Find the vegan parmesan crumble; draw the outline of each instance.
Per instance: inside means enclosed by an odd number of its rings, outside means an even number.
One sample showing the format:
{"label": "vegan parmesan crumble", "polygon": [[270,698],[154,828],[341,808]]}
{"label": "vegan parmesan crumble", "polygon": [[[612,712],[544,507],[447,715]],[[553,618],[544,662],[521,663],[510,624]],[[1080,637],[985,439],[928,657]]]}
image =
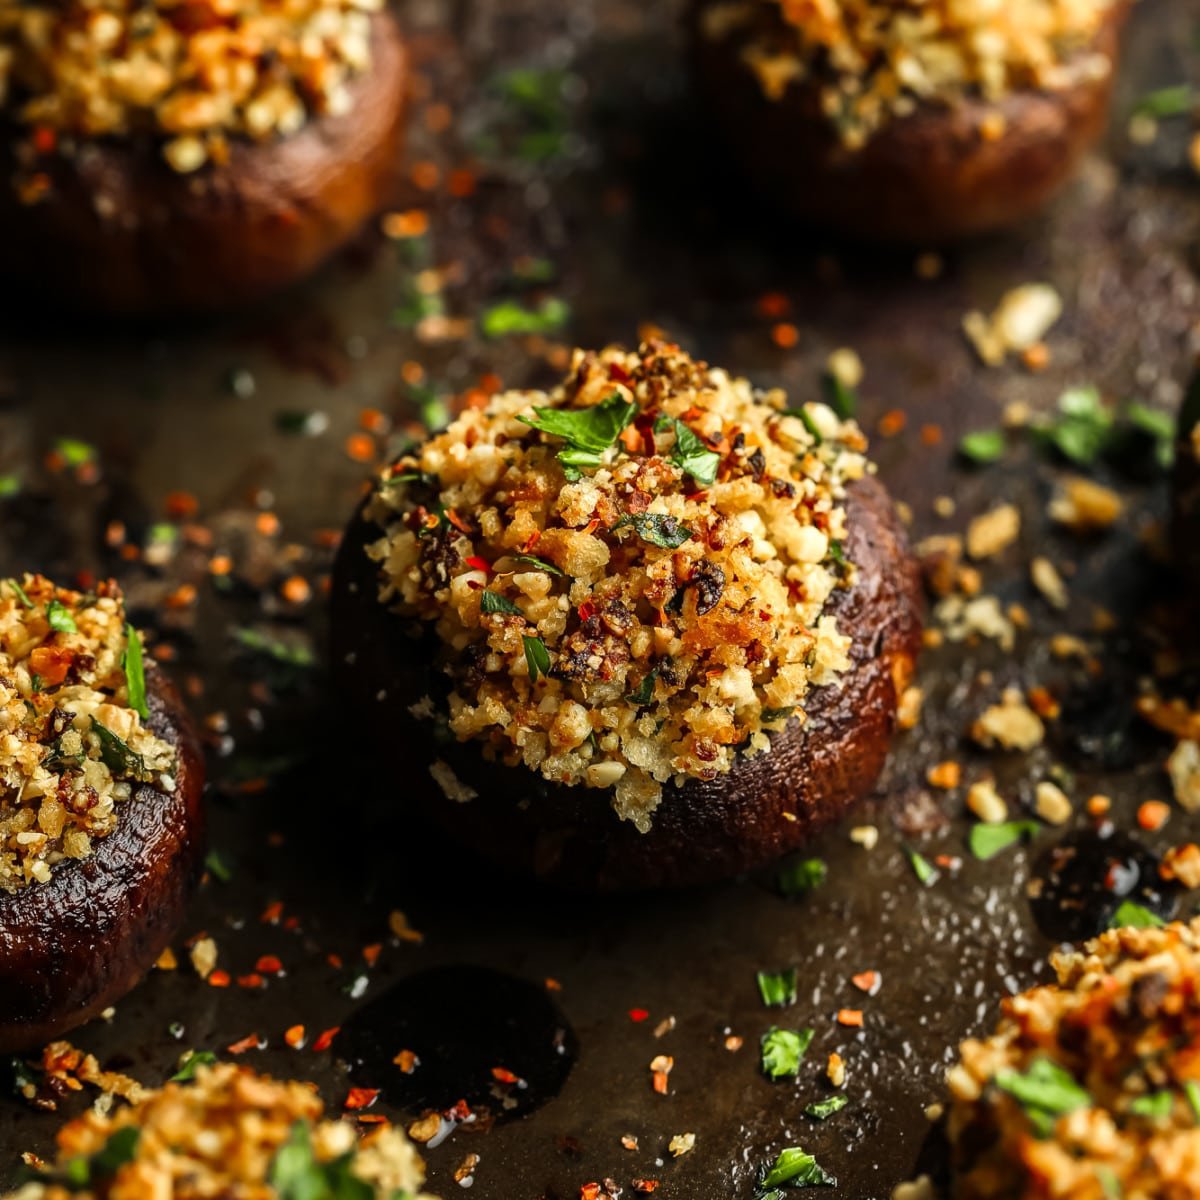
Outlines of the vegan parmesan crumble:
{"label": "vegan parmesan crumble", "polygon": [[1002,1019],[993,1037],[963,1043],[960,1062],[948,1074],[952,1099],[947,1130],[957,1158],[954,1196],[1023,1198],[1080,1196],[1179,1197],[1200,1194],[1200,1002],[1195,983],[1200,970],[1200,921],[1157,928],[1110,930],[1078,951],[1052,956],[1058,982],[1004,1000]]}
{"label": "vegan parmesan crumble", "polygon": [[[424,1180],[424,1166],[410,1142],[395,1128],[383,1126],[360,1142],[351,1123],[323,1118],[324,1106],[312,1086],[296,1082],[279,1082],[231,1064],[197,1067],[194,1081],[170,1083],[107,1115],[91,1111],[64,1126],[58,1135],[58,1165],[10,1195],[8,1200],[91,1200],[96,1197],[171,1197],[175,1200],[208,1200],[214,1196],[250,1200],[282,1195],[360,1196],[363,1183],[378,1200],[433,1200],[418,1195]],[[88,1167],[82,1187],[78,1180],[80,1162]]]}
{"label": "vegan parmesan crumble", "polygon": [[768,733],[799,717],[810,688],[833,684],[850,665],[850,642],[824,608],[834,590],[853,581],[855,567],[845,559],[845,486],[870,470],[860,429],[818,402],[791,409],[782,391],[761,392],[663,342],[647,342],[634,354],[613,347],[597,354],[577,351],[568,377],[549,394],[512,390],[462,414],[447,429],[389,467],[368,504],[366,517],[385,531],[367,550],[380,569],[379,601],[437,631],[450,684],[448,725],[458,740],[480,739],[486,757],[533,770],[555,784],[610,789],[615,811],[645,832],[666,783],[716,779],[744,755],[769,751]]}
{"label": "vegan parmesan crumble", "polygon": [[31,170],[41,152],[73,149],[79,141],[150,134],[161,142],[163,157],[176,172],[187,173],[228,158],[230,136],[258,142],[295,133],[313,116],[346,113],[353,105],[348,85],[371,66],[371,14],[384,8],[381,0],[70,0],[0,3],[0,106],[33,132],[28,148]]}
{"label": "vegan parmesan crumble", "polygon": [[23,581],[0,581],[0,887],[9,892],[49,879],[59,861],[89,857],[95,841],[112,833],[138,784],[149,783],[161,790],[172,790],[176,756],[173,748],[150,731],[131,703],[130,678],[144,688],[138,640],[134,668],[128,657],[130,639],[138,637],[127,623],[122,593],[114,583],[101,584],[89,595],[58,587],[41,576],[26,576]]}
{"label": "vegan parmesan crumble", "polygon": [[[1086,78],[1103,78],[1113,70],[1110,57],[1094,48],[1095,39],[1115,0],[929,0],[713,0],[704,13],[704,34],[713,40],[734,40],[742,63],[755,75],[767,99],[778,102],[793,85],[816,84],[821,110],[848,149],[858,149],[890,121],[908,116],[928,102],[949,106],[977,97],[996,103],[1017,89],[1063,90]],[[981,133],[994,138],[1005,132],[999,110]]]}

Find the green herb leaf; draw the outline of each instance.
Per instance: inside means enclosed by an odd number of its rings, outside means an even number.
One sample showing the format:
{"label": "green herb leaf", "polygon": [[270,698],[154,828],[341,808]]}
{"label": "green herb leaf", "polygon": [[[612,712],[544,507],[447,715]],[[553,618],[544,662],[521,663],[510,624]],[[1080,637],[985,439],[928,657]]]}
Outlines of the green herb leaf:
{"label": "green herb leaf", "polygon": [[1126,418],[1134,433],[1148,439],[1152,444],[1156,463],[1160,469],[1167,470],[1173,465],[1175,454],[1175,420],[1168,414],[1134,401],[1126,407]]}
{"label": "green herb leaf", "polygon": [[1131,900],[1124,900],[1114,913],[1108,925],[1108,929],[1132,928],[1136,929],[1162,927],[1167,923],[1159,916],[1149,909]]}
{"label": "green herb leaf", "polygon": [[1099,391],[1092,385],[1067,390],[1058,399],[1059,417],[1033,425],[1033,431],[1070,461],[1086,466],[1093,465],[1110,444],[1114,434],[1115,417],[1103,403]]}
{"label": "green herb leaf", "polygon": [[221,883],[230,882],[233,876],[232,870],[217,850],[210,850],[205,859],[205,866],[208,872]]}
{"label": "green herb leaf", "polygon": [[996,1087],[1014,1097],[1021,1105],[1039,1136],[1046,1136],[1053,1131],[1055,1119],[1092,1103],[1090,1094],[1080,1086],[1069,1072],[1047,1058],[1036,1058],[1025,1073],[1008,1068],[997,1072],[993,1080]]}
{"label": "green herb leaf", "polygon": [[549,676],[551,665],[549,653],[544,643],[539,637],[524,635],[523,640],[524,650],[529,672],[530,682],[535,683],[540,675],[545,677]]}
{"label": "green herb leaf", "polygon": [[99,741],[101,761],[117,776],[139,780],[146,778],[147,774],[142,756],[132,751],[126,742],[93,717],[92,722],[92,729]]}
{"label": "green herb leaf", "polygon": [[140,1130],[134,1126],[124,1126],[110,1135],[102,1149],[90,1158],[91,1175],[112,1175],[122,1166],[133,1161],[140,1137]]}
{"label": "green herb leaf", "polygon": [[481,612],[485,614],[499,614],[519,616],[524,615],[516,604],[498,593],[486,589],[481,592],[480,601]]}
{"label": "green herb leaf", "polygon": [[1200,1125],[1200,1081],[1188,1080],[1183,1083],[1184,1092],[1195,1122]]}
{"label": "green herb leaf", "polygon": [[824,1120],[838,1112],[849,1103],[848,1097],[843,1093],[839,1093],[822,1100],[808,1104],[804,1110],[806,1115],[817,1120]]}
{"label": "green herb leaf", "polygon": [[92,462],[97,456],[97,452],[93,446],[79,439],[68,437],[62,437],[55,441],[54,448],[69,467],[77,468]]}
{"label": "green herb leaf", "polygon": [[659,667],[656,666],[643,677],[635,691],[627,694],[626,699],[632,703],[642,706],[649,705],[653,699],[655,682],[659,673]]}
{"label": "green herb leaf", "polygon": [[1191,87],[1186,83],[1165,87],[1148,93],[1140,98],[1134,108],[1135,114],[1159,119],[1188,114],[1196,103],[1196,98]]}
{"label": "green herb leaf", "polygon": [[700,485],[709,486],[714,482],[720,462],[720,455],[708,448],[700,437],[682,421],[676,418],[661,416],[655,424],[655,432],[674,431],[675,441],[669,458],[686,473],[691,475]]}
{"label": "green herb leaf", "polygon": [[772,1026],[761,1038],[761,1064],[763,1072],[769,1079],[794,1078],[798,1073],[800,1064],[813,1038],[815,1032],[811,1027],[800,1030],[790,1030]]}
{"label": "green herb leaf", "polygon": [[9,578],[4,580],[5,584],[12,589],[22,606],[31,610],[34,606],[20,583],[15,578]]}
{"label": "green herb leaf", "polygon": [[822,373],[821,383],[826,403],[831,407],[838,417],[844,420],[855,416],[857,409],[857,395],[854,389],[846,385],[837,375],[830,371]]}
{"label": "green herb leaf", "polygon": [[798,408],[784,410],[784,415],[789,415],[797,418],[801,421],[809,435],[813,438],[815,446],[820,446],[824,440],[815,420],[806,405]]}
{"label": "green herb leaf", "polygon": [[672,550],[677,549],[694,536],[692,530],[683,525],[674,517],[662,514],[643,513],[623,515],[611,528],[614,532],[622,527],[631,526],[643,541],[661,548]]}
{"label": "green herb leaf", "polygon": [[553,576],[564,577],[564,572],[553,564],[545,560],[529,555],[513,555],[515,561],[528,565],[546,572]]}
{"label": "green herb leaf", "polygon": [[904,844],[903,849],[918,880],[922,885],[928,887],[933,885],[940,877],[940,872],[926,859],[918,851]]}
{"label": "green herb leaf", "polygon": [[480,329],[485,338],[494,339],[515,335],[528,335],[553,333],[563,328],[570,319],[570,308],[562,298],[550,297],[543,301],[537,309],[531,309],[513,300],[504,300],[488,308],[480,317]]}
{"label": "green herb leaf", "polygon": [[823,1170],[817,1163],[814,1157],[796,1146],[782,1151],[762,1179],[760,1187],[767,1188],[782,1186],[793,1188],[836,1186],[836,1179]]}
{"label": "green herb leaf", "polygon": [[423,486],[431,486],[439,482],[436,476],[422,471],[412,470],[393,475],[382,481],[381,487],[389,487],[412,483],[417,483]]}
{"label": "green herb leaf", "polygon": [[788,897],[800,896],[808,893],[824,883],[829,870],[823,860],[814,857],[802,859],[783,866],[776,875],[776,885],[781,894]]}
{"label": "green herb leaf", "polygon": [[759,971],[756,976],[758,986],[763,1003],[766,1007],[787,1006],[796,1003],[798,988],[798,972],[795,967],[777,972]]}
{"label": "green herb leaf", "polygon": [[0,499],[9,499],[18,495],[21,490],[21,481],[19,476],[15,474],[5,474],[0,476]]}
{"label": "green herb leaf", "polygon": [[295,644],[271,637],[261,631],[247,627],[237,627],[232,630],[234,640],[245,649],[260,653],[276,661],[292,667],[307,668],[315,665],[316,659],[310,647],[304,644]]}
{"label": "green herb leaf", "polygon": [[1095,1168],[1096,1176],[1100,1182],[1106,1200],[1122,1200],[1123,1190],[1121,1183],[1112,1168],[1098,1164]]}
{"label": "green herb leaf", "polygon": [[1174,1096],[1170,1091],[1162,1090],[1156,1092],[1136,1097],[1130,1102],[1129,1113],[1152,1120],[1161,1120],[1171,1117],[1174,1105]]}
{"label": "green herb leaf", "polygon": [[56,599],[51,599],[46,605],[46,619],[51,628],[57,632],[73,634],[78,632],[78,628],[72,615],[65,605]]}
{"label": "green herb leaf", "polygon": [[170,1078],[169,1082],[189,1082],[195,1079],[198,1068],[203,1065],[214,1065],[218,1060],[213,1052],[205,1050],[193,1050],[188,1052],[181,1061],[177,1072]]}
{"label": "green herb leaf", "polygon": [[986,861],[994,857],[1005,849],[1026,837],[1034,837],[1040,828],[1038,822],[1031,820],[1016,820],[998,824],[979,823],[972,827],[968,836],[969,849],[976,858]]}
{"label": "green herb leaf", "polygon": [[960,454],[972,462],[983,465],[995,462],[1003,457],[1006,447],[1006,439],[1003,430],[978,430],[964,435],[959,444]]}
{"label": "green herb leaf", "polygon": [[828,554],[830,559],[840,568],[845,568],[848,564],[842,543],[836,539],[830,539],[828,545]]}
{"label": "green herb leaf", "polygon": [[122,656],[122,665],[125,673],[128,704],[144,720],[148,720],[149,716],[141,638],[138,631],[128,622],[125,627],[126,639],[126,646]]}
{"label": "green herb leaf", "polygon": [[786,706],[779,708],[764,708],[760,714],[760,718],[763,723],[766,724],[788,719],[795,711],[795,706]]}
{"label": "green herb leaf", "polygon": [[327,1162],[318,1162],[313,1153],[309,1126],[301,1120],[293,1125],[287,1142],[280,1148],[270,1166],[267,1181],[277,1194],[278,1200],[373,1200],[376,1191],[371,1184],[355,1175],[351,1169],[355,1155],[353,1151]]}
{"label": "green herb leaf", "polygon": [[619,394],[614,393],[599,404],[585,409],[559,409],[548,407],[533,407],[534,417],[518,416],[518,420],[543,433],[563,438],[569,445],[557,455],[569,480],[577,479],[582,468],[593,469],[601,465],[601,456],[610,448],[633,419],[637,411],[636,403],[622,400]]}

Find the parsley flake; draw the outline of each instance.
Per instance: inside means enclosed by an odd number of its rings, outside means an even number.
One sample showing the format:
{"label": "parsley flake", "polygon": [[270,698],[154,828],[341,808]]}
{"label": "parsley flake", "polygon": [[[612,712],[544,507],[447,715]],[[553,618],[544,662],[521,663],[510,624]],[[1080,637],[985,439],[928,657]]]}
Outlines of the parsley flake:
{"label": "parsley flake", "polygon": [[214,1065],[218,1060],[213,1052],[205,1050],[191,1050],[181,1060],[177,1072],[170,1078],[169,1082],[189,1082],[195,1079],[199,1067],[203,1065]]}
{"label": "parsley flake", "polygon": [[3,580],[14,592],[22,606],[31,610],[34,606],[20,583],[14,577]]}
{"label": "parsley flake", "polygon": [[1038,1135],[1044,1137],[1052,1133],[1056,1119],[1078,1109],[1090,1106],[1092,1102],[1090,1094],[1080,1086],[1069,1072],[1049,1059],[1042,1057],[1034,1060],[1026,1072],[1009,1069],[1000,1070],[992,1079],[996,1087],[1014,1097],[1021,1105]]}
{"label": "parsley flake", "polygon": [[845,1107],[849,1102],[848,1096],[839,1093],[822,1100],[808,1104],[804,1109],[804,1113],[811,1118],[822,1121],[833,1115]]}
{"label": "parsley flake", "polygon": [[630,702],[640,706],[649,705],[653,699],[654,689],[660,668],[656,666],[642,678],[636,690],[626,695],[626,699]]}
{"label": "parsley flake", "polygon": [[963,436],[959,443],[959,451],[962,456],[972,462],[981,465],[994,463],[1003,457],[1006,447],[1006,439],[1003,430],[991,429],[971,432]]}
{"label": "parsley flake", "polygon": [[126,742],[93,717],[92,722],[92,731],[96,734],[99,741],[101,761],[116,775],[139,780],[146,778],[147,774],[144,761],[141,755],[133,751]]}
{"label": "parsley flake", "polygon": [[655,425],[655,432],[674,431],[675,443],[670,453],[670,460],[704,486],[714,484],[721,456],[708,448],[703,441],[687,424],[676,418],[660,416]]}
{"label": "parsley flake", "polygon": [[787,864],[780,869],[776,876],[776,885],[782,896],[791,897],[805,895],[824,883],[828,874],[828,869],[824,861],[818,858],[806,858]]}
{"label": "parsley flake", "polygon": [[922,854],[910,847],[904,844],[903,849],[918,880],[925,887],[932,886],[940,877],[940,873]]}
{"label": "parsley flake", "polygon": [[355,1175],[351,1169],[355,1156],[353,1150],[328,1162],[319,1162],[314,1155],[309,1125],[299,1120],[292,1127],[288,1140],[278,1151],[270,1166],[267,1181],[281,1200],[372,1200],[376,1193],[373,1185]]}
{"label": "parsley flake", "polygon": [[968,845],[971,852],[976,858],[985,861],[990,859],[1024,838],[1035,836],[1040,828],[1038,822],[1031,820],[1017,820],[998,824],[976,824],[971,829],[968,838]]}
{"label": "parsley flake", "polygon": [[583,468],[598,468],[602,462],[602,455],[614,445],[621,433],[632,421],[637,411],[635,402],[623,400],[618,393],[614,393],[600,403],[586,409],[564,409],[534,406],[532,417],[518,415],[517,420],[543,433],[562,438],[567,442],[567,447],[557,455],[568,479],[573,481],[578,479]]}
{"label": "parsley flake", "polygon": [[505,336],[543,334],[555,332],[564,327],[570,319],[570,307],[562,298],[549,297],[536,309],[527,308],[515,300],[503,300],[484,311],[480,318],[480,330],[486,338],[497,339]]}
{"label": "parsley flake", "polygon": [[543,641],[537,637],[524,635],[522,639],[531,683],[536,683],[539,676],[548,677],[551,669],[551,663],[549,653]]}
{"label": "parsley flake", "polygon": [[56,632],[72,634],[78,632],[78,628],[74,619],[67,607],[56,599],[51,599],[46,605],[46,619],[51,628]]}
{"label": "parsley flake", "polygon": [[775,972],[758,971],[756,977],[760,995],[765,1006],[770,1007],[779,1007],[792,1005],[796,1002],[798,991],[798,972],[796,967]]}
{"label": "parsley flake", "polygon": [[1170,1117],[1174,1106],[1174,1096],[1170,1091],[1162,1090],[1156,1092],[1136,1097],[1130,1102],[1129,1110],[1132,1114],[1152,1120],[1162,1120]]}
{"label": "parsley flake", "polygon": [[622,527],[631,526],[643,541],[664,549],[674,550],[680,547],[694,536],[692,530],[683,525],[675,518],[669,515],[649,513],[625,514],[611,528],[614,532]]}
{"label": "parsley flake", "polygon": [[761,1037],[761,1065],[764,1075],[770,1079],[794,1078],[798,1074],[801,1061],[810,1046],[815,1031],[811,1028],[792,1030],[772,1026]]}
{"label": "parsley flake", "polygon": [[783,1150],[761,1180],[760,1187],[765,1189],[782,1187],[793,1188],[818,1187],[835,1187],[837,1180],[820,1167],[813,1156],[796,1146]]}
{"label": "parsley flake", "polygon": [[125,627],[126,637],[126,646],[122,658],[122,665],[125,673],[128,704],[144,720],[148,720],[150,715],[148,707],[141,638],[139,632],[128,622]]}
{"label": "parsley flake", "polygon": [[564,577],[564,572],[552,563],[537,557],[530,555],[521,554],[513,556],[516,561],[546,572],[554,576]]}
{"label": "parsley flake", "polygon": [[1109,922],[1108,929],[1131,928],[1140,929],[1162,927],[1167,923],[1157,914],[1148,908],[1133,901],[1126,899],[1119,905]]}
{"label": "parsley flake", "polygon": [[523,616],[522,612],[515,603],[503,596],[493,591],[486,589],[480,593],[480,604],[481,612],[485,614],[498,614],[518,616]]}

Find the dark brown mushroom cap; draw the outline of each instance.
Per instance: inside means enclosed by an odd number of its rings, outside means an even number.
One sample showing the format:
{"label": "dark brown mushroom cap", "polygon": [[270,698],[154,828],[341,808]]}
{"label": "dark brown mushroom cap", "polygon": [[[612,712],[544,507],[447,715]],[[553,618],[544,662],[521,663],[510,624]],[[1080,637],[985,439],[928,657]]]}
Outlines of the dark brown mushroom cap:
{"label": "dark brown mushroom cap", "polygon": [[[1018,90],[996,104],[973,99],[948,108],[924,103],[910,116],[891,120],[856,151],[845,148],[820,106],[816,87],[792,84],[779,101],[766,98],[755,75],[738,59],[735,42],[709,39],[702,33],[700,15],[714,0],[694,0],[689,14],[695,72],[709,112],[745,171],[774,206],[805,221],[852,236],[874,240],[923,245],[944,243],[1005,228],[1037,213],[1074,176],[1083,157],[1106,127],[1126,4],[1114,4],[1092,48],[1111,58],[1114,67],[1104,79],[1083,78],[1063,91]],[[1004,119],[1004,133],[991,141],[979,132],[984,117],[998,112]]]}
{"label": "dark brown mushroom cap", "polygon": [[[434,823],[493,863],[573,889],[610,891],[693,885],[726,878],[768,863],[804,844],[816,831],[836,820],[873,786],[886,758],[899,696],[911,678],[921,639],[922,592],[918,572],[890,498],[878,481],[868,477],[847,488],[845,553],[858,569],[853,587],[835,592],[825,608],[852,639],[852,666],[837,684],[815,690],[807,702],[808,723],[790,722],[785,732],[773,735],[770,753],[738,761],[730,772],[711,781],[688,780],[681,789],[668,784],[646,835],[616,816],[604,791],[550,784],[533,772],[486,761],[477,743],[435,742],[428,722],[418,722],[407,710],[424,696],[443,697],[447,686],[432,673],[433,645],[377,600],[377,568],[364,551],[381,533],[356,513],[342,545],[333,581],[333,660],[338,692],[387,755],[398,796],[417,805]],[[464,803],[447,798],[429,776],[429,765],[440,757],[478,796]]]}
{"label": "dark brown mushroom cap", "polygon": [[176,690],[158,668],[146,663],[150,731],[174,747],[177,757],[174,792],[166,793],[144,783],[121,805],[116,830],[94,842],[90,857],[57,863],[48,882],[31,885],[15,893],[0,893],[0,1052],[34,1048],[95,1016],[127,993],[154,963],[178,927],[202,871],[204,850],[203,759],[190,719]]}
{"label": "dark brown mushroom cap", "polygon": [[353,103],[346,115],[318,117],[293,135],[262,144],[231,138],[229,161],[182,176],[164,162],[157,142],[107,140],[83,145],[74,156],[50,155],[40,164],[51,181],[51,196],[34,206],[22,203],[10,181],[15,169],[15,141],[28,131],[0,125],[0,223],[5,231],[0,271],[11,283],[57,305],[126,314],[212,311],[249,304],[313,272],[389,202],[396,181],[408,94],[407,56],[395,17],[386,11],[372,16],[372,68],[348,84]]}
{"label": "dark brown mushroom cap", "polygon": [[1175,560],[1193,588],[1200,587],[1200,455],[1192,435],[1200,420],[1200,369],[1196,370],[1188,388],[1178,420],[1174,474],[1171,528],[1172,546]]}

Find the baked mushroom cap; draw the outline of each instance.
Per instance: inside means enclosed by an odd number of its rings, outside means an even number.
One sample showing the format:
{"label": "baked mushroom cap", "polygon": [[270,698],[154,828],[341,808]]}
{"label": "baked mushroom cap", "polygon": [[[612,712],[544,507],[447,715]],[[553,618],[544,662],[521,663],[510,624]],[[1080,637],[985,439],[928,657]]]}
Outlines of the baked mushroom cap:
{"label": "baked mushroom cap", "polygon": [[569,378],[550,394],[509,393],[474,411],[394,465],[351,522],[334,580],[334,660],[343,688],[401,764],[433,819],[508,867],[583,888],[645,888],[719,879],[768,861],[800,844],[869,789],[883,763],[899,697],[910,678],[919,640],[920,586],[892,505],[870,474],[861,432],[820,403],[789,411],[782,392],[761,393],[663,343],[578,355]]}
{"label": "baked mushroom cap", "polygon": [[1128,6],[1123,0],[1086,0],[1073,4],[1025,0],[1015,6],[928,5],[917,19],[910,10],[876,0],[858,0],[838,15],[780,0],[693,0],[691,15],[693,52],[699,82],[713,120],[722,128],[731,149],[771,202],[801,218],[853,236],[906,243],[936,244],[997,230],[1035,214],[1068,182],[1106,125],[1121,30]]}
{"label": "baked mushroom cap", "polygon": [[1157,928],[1128,928],[1107,932],[1078,951],[1052,957],[1058,982],[1004,1000],[1000,1024],[992,1037],[963,1043],[960,1063],[951,1070],[948,1129],[953,1151],[955,1197],[976,1198],[1190,1196],[1200,1189],[1200,1005],[1195,982],[1200,971],[1200,921]]}
{"label": "baked mushroom cap", "polygon": [[91,1111],[59,1130],[57,1160],[9,1196],[11,1200],[67,1200],[71,1197],[170,1196],[177,1200],[206,1200],[212,1196],[333,1195],[351,1200],[434,1200],[421,1193],[425,1167],[401,1131],[383,1126],[359,1143],[353,1125],[324,1117],[324,1105],[311,1084],[280,1082],[233,1064],[198,1065],[192,1080],[166,1083],[161,1089],[143,1092],[133,1103],[104,1114]]}
{"label": "baked mushroom cap", "polygon": [[[341,0],[306,0],[312,27],[320,35],[322,11],[349,10],[363,23],[348,51],[354,69],[312,63],[312,76],[336,78],[338,87],[316,102],[312,87],[271,75],[273,59],[246,34],[247,47],[235,44],[211,75],[224,79],[258,63],[265,74],[246,97],[198,92],[190,75],[155,104],[130,104],[112,123],[92,132],[90,109],[80,116],[71,78],[61,85],[72,104],[54,93],[39,97],[10,77],[7,107],[0,102],[0,217],[8,234],[4,270],[10,280],[53,303],[130,315],[210,311],[251,303],[308,275],[355,235],[389,201],[397,178],[408,92],[407,55],[393,13]],[[0,21],[0,53],[20,37],[21,8]],[[199,20],[198,7],[156,4],[162,22]],[[63,23],[112,15],[74,0]],[[105,0],[131,22],[147,10],[121,0]],[[106,95],[95,106],[105,112],[117,102]]]}
{"label": "baked mushroom cap", "polygon": [[204,770],[198,743],[178,693],[152,661],[141,661],[139,636],[125,623],[122,597],[114,584],[102,584],[89,597],[57,587],[42,577],[0,582],[0,706],[7,735],[0,747],[0,1051],[35,1047],[100,1013],[129,990],[152,965],[179,924],[202,869],[204,817],[201,801]]}

